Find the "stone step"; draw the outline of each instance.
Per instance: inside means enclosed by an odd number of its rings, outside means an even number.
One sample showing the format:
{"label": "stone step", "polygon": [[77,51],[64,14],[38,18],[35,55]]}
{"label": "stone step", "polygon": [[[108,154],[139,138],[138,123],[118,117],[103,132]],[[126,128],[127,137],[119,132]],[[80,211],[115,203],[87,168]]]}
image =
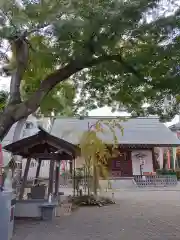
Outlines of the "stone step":
{"label": "stone step", "polygon": [[102,190],[105,189],[103,190],[110,189],[129,189],[136,188],[136,185],[133,178],[118,178],[120,179],[115,179],[107,181],[108,180],[102,180],[100,181],[100,185]]}
{"label": "stone step", "polygon": [[112,180],[111,185],[112,189],[118,189],[121,188],[119,189],[129,188],[127,189],[132,188],[136,188],[136,185],[133,178],[125,178],[127,179],[122,179]]}

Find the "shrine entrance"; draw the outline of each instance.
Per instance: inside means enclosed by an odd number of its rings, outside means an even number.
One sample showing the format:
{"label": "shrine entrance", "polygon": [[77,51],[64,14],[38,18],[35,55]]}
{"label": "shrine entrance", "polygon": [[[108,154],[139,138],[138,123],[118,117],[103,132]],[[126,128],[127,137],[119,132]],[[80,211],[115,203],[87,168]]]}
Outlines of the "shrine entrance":
{"label": "shrine entrance", "polygon": [[132,177],[133,173],[132,172],[132,165],[131,152],[129,151],[121,151],[117,157],[111,159],[111,174],[113,178],[124,177]]}

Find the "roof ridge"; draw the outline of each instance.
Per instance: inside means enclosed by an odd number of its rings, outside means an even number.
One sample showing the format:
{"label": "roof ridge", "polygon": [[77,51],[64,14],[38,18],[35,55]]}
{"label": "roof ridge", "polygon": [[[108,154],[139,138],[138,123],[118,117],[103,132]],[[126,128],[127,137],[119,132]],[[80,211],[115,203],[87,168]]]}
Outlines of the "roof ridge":
{"label": "roof ridge", "polygon": [[115,119],[119,118],[134,119],[159,119],[159,117],[157,116],[140,117],[122,116],[83,116],[75,117],[77,116],[71,117],[61,116],[60,116],[53,117],[56,119],[54,120],[59,119],[77,119],[81,120],[88,119]]}

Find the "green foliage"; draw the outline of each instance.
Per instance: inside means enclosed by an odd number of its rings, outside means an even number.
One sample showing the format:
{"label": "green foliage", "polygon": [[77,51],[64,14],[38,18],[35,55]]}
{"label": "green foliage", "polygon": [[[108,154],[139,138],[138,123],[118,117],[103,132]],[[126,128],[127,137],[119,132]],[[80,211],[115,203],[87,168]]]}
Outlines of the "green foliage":
{"label": "green foliage", "polygon": [[65,82],[61,84],[60,84],[49,93],[43,100],[40,105],[40,107],[41,113],[45,115],[46,116],[53,112],[55,115],[56,116],[74,116],[75,112],[74,100],[75,98],[75,89],[71,82]]}
{"label": "green foliage", "polygon": [[9,96],[9,93],[7,91],[1,90],[0,93],[0,112],[2,112],[6,106]]}
{"label": "green foliage", "polygon": [[[22,91],[22,95],[27,97],[36,90],[41,82],[51,73],[55,71],[58,67],[62,67],[75,59],[80,59],[85,62],[88,59],[96,59],[103,56],[117,54],[120,56],[119,61],[114,61],[103,62],[88,69],[82,71],[71,76],[73,83],[68,83],[69,90],[65,95],[74,94],[78,94],[77,108],[81,107],[86,110],[107,105],[117,109],[124,107],[134,114],[141,115],[158,113],[159,115],[172,116],[179,111],[179,102],[175,101],[173,105],[169,107],[164,112],[164,98],[170,94],[178,98],[180,90],[179,79],[179,71],[180,53],[179,40],[180,8],[177,1],[172,1],[148,0],[118,1],[100,0],[95,2],[82,0],[78,1],[74,0],[69,1],[65,0],[38,0],[34,1],[28,0],[1,0],[0,7],[0,20],[1,24],[0,33],[0,39],[1,43],[7,38],[9,42],[16,36],[20,36],[25,33],[28,43],[30,52],[29,59],[29,64],[21,85]],[[41,107],[43,112],[47,113],[49,110],[61,108],[61,101],[58,96],[53,95],[65,86],[57,86],[50,95],[48,95]],[[145,109],[141,109],[144,103],[149,103],[151,106]],[[50,106],[45,107],[48,102]],[[5,53],[2,54],[4,60]]]}
{"label": "green foliage", "polygon": [[171,169],[159,169],[155,172],[159,175],[177,175],[176,171],[175,171]]}
{"label": "green foliage", "polygon": [[[24,100],[27,100],[32,94],[34,92],[38,89],[41,82],[45,77],[56,69],[57,60],[56,59],[56,54],[53,54],[53,50],[50,46],[50,42],[43,36],[33,36],[30,41],[31,41],[32,48],[38,47],[38,51],[32,50],[29,57],[29,67],[26,72],[21,83],[21,94]],[[75,87],[72,81],[67,81],[57,85],[46,97],[45,97],[41,103],[40,108],[41,114],[49,115],[53,112],[55,115],[59,115],[72,116],[74,113],[74,101],[76,93]]]}

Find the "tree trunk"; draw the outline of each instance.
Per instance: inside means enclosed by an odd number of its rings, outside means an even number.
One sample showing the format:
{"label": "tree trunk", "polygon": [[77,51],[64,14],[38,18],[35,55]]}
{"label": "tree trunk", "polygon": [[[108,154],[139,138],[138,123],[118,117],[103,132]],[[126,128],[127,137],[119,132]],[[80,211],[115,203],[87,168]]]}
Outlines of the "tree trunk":
{"label": "tree trunk", "polygon": [[[27,104],[28,103],[24,102],[19,104],[8,105],[4,111],[0,115],[0,140],[2,141],[9,131],[13,124],[20,120],[25,118],[26,119],[30,114],[36,110],[28,108]],[[23,122],[23,120],[19,127],[17,128],[20,129],[20,127]],[[16,136],[14,136],[14,137],[18,136],[18,132]]]}
{"label": "tree trunk", "polygon": [[8,112],[4,112],[4,113],[0,115],[0,140],[2,141],[12,126],[15,122],[15,120],[10,116]]}
{"label": "tree trunk", "polygon": [[19,103],[14,103],[12,99],[10,98],[12,102],[11,101],[0,116],[0,140],[2,141],[12,126],[13,124],[22,119],[28,117],[28,116],[36,111],[40,105],[45,96],[59,83],[63,81],[64,81],[75,73],[83,69],[84,65],[83,64],[78,62],[79,61],[72,61],[71,63],[60,69],[56,71],[48,76],[42,81],[38,90],[34,92],[30,98],[26,101]]}

